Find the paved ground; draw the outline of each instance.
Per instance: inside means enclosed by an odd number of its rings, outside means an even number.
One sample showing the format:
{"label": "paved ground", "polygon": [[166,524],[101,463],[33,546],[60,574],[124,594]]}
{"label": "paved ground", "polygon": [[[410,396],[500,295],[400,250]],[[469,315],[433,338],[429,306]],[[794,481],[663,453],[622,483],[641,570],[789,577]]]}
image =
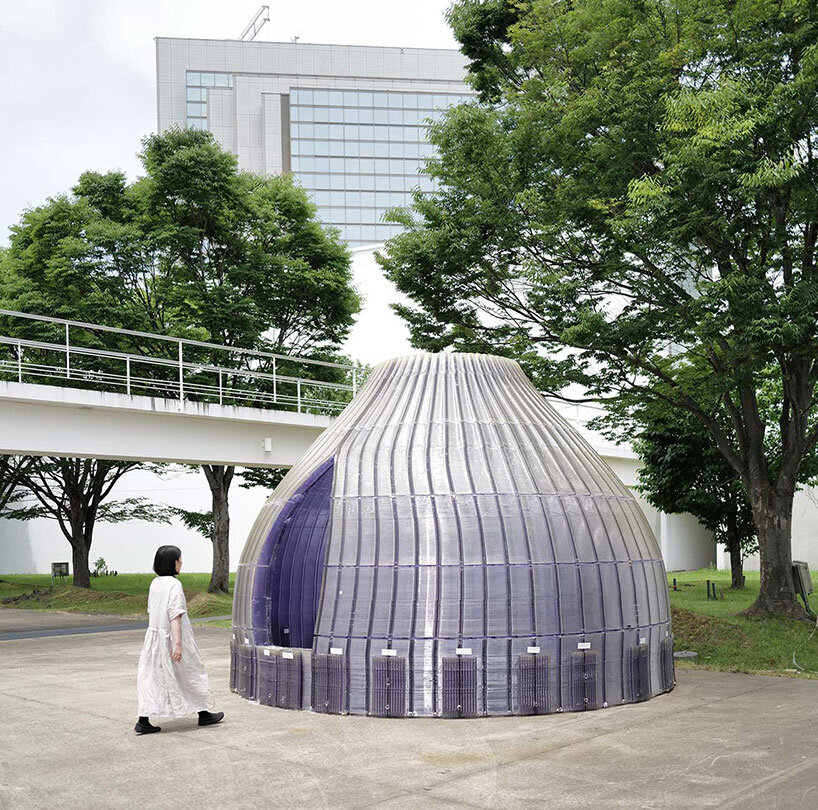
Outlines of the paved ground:
{"label": "paved ground", "polygon": [[701,672],[681,672],[676,691],[645,703],[581,714],[460,721],[402,720],[328,716],[272,709],[247,703],[228,692],[228,631],[204,626],[196,631],[225,720],[220,726],[199,729],[193,721],[164,721],[162,734],[142,738],[132,735],[135,708],[134,679],[142,632],[135,631],[0,641],[0,808],[155,808],[266,807],[491,808],[785,808],[818,806],[818,682]]}
{"label": "paved ground", "polygon": [[126,623],[121,615],[95,614],[86,614],[13,608],[0,608],[0,633],[21,632],[33,632],[49,629],[70,629],[106,625],[117,625]]}
{"label": "paved ground", "polygon": [[79,633],[92,633],[140,628],[145,628],[147,623],[124,619],[121,615],[95,614],[85,614],[12,608],[0,608],[0,642],[13,639],[58,635],[71,635]]}
{"label": "paved ground", "polygon": [[[0,641],[58,635],[107,632],[132,629],[143,629],[148,626],[146,621],[129,620],[118,614],[90,614],[9,608],[0,608]],[[220,616],[197,618],[191,620],[195,625],[230,619],[229,614]]]}

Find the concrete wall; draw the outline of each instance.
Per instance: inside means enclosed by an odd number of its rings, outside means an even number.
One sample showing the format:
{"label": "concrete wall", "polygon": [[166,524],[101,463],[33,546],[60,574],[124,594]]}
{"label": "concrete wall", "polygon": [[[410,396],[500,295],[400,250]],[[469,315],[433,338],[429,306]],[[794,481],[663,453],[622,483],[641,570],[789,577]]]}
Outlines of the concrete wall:
{"label": "concrete wall", "polygon": [[[793,511],[792,550],[792,559],[806,561],[813,571],[818,570],[818,487],[808,487],[797,493],[795,498]],[[718,567],[729,570],[730,566],[729,556],[723,546],[719,546],[718,553]],[[759,571],[759,556],[755,554],[746,558],[744,564],[746,570]]]}
{"label": "concrete wall", "polygon": [[[178,520],[169,525],[134,522],[120,524],[98,523],[90,556],[92,562],[102,556],[111,568],[123,573],[150,571],[156,547],[165,544],[173,544],[182,548],[185,571],[210,571],[212,561],[211,543],[198,534],[185,528]],[[0,573],[49,573],[51,562],[71,560],[71,548],[55,521],[42,519],[28,522],[0,520]],[[145,497],[153,501],[192,510],[207,510],[210,506],[210,495],[203,473],[180,468],[176,474],[161,479],[151,473],[137,471],[125,475],[114,489],[111,498]],[[269,493],[259,488],[248,490],[240,488],[236,479],[230,493],[231,517],[230,547],[231,567],[234,571],[251,525]]]}
{"label": "concrete wall", "polygon": [[[205,539],[175,521],[170,526],[135,522],[124,524],[98,524],[91,553],[91,561],[103,556],[110,567],[122,572],[149,571],[155,548],[168,542],[182,548],[186,571],[209,571],[211,563],[211,546]],[[27,522],[0,520],[0,573],[48,573],[51,562],[71,560],[70,547],[55,522],[47,520]],[[715,562],[715,547],[709,534],[689,515],[662,515],[634,492],[660,544],[668,571],[705,567]],[[180,468],[175,474],[163,479],[140,470],[123,476],[111,497],[118,498],[143,496],[153,501],[184,508],[204,510],[210,507],[210,495],[203,474]],[[241,489],[236,480],[231,489],[231,565],[234,569],[252,524],[265,500],[267,492],[257,488],[250,490]],[[637,458],[608,456],[606,460],[631,490],[636,482]]]}

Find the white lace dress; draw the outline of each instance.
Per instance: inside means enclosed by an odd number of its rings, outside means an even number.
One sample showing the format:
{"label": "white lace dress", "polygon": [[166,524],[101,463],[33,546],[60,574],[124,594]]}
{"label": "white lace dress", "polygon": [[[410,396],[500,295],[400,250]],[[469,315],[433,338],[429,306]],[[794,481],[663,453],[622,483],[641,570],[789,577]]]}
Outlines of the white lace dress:
{"label": "white lace dress", "polygon": [[[180,580],[172,576],[158,576],[151,583],[148,599],[149,624],[140,656],[137,678],[138,716],[179,717],[215,708],[213,696],[187,613],[186,601]],[[181,616],[182,661],[174,663],[171,658],[172,644],[169,624],[176,616]]]}

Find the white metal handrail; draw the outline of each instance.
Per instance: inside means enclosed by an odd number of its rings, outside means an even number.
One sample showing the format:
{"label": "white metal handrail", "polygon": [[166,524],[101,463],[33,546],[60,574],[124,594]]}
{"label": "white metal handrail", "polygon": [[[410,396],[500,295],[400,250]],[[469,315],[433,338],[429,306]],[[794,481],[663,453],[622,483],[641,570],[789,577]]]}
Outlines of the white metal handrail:
{"label": "white metal handrail", "polygon": [[304,385],[348,391],[354,390],[352,385],[336,383],[257,371],[256,370],[197,363],[183,360],[181,362],[164,358],[76,346],[67,347],[62,344],[55,344],[38,341],[0,336],[0,344],[62,352],[66,352],[66,362],[65,369],[67,378],[71,379],[70,354],[127,360],[144,364],[176,368],[180,367],[192,370],[218,372],[235,376],[251,376],[258,379],[276,380],[280,382],[296,382],[300,380]]}
{"label": "white metal handrail", "polygon": [[[259,404],[269,407],[294,407],[300,412],[304,409],[341,410],[357,392],[360,370],[358,366],[248,349],[227,347],[216,344],[102,325],[0,309],[0,315],[64,326],[65,343],[54,343],[0,335],[0,346],[7,345],[17,350],[14,359],[0,358],[0,371],[14,375],[20,383],[27,378],[81,381],[109,385],[123,389],[129,395],[135,391],[148,391],[166,398],[187,399],[194,397],[214,400],[223,405],[226,400]],[[71,345],[70,328],[112,333],[176,344],[176,358],[162,357]],[[229,354],[271,360],[272,372],[216,364],[200,363],[184,359],[184,346],[217,350]],[[277,373],[276,365],[279,361],[338,369],[351,374],[351,384],[329,382]],[[586,432],[589,419],[604,412],[604,408],[598,403],[571,403],[551,397],[546,397],[563,418]],[[81,357],[120,361],[124,364],[124,373],[118,374],[109,370],[83,368],[75,363]],[[25,361],[25,349],[55,353],[64,356],[60,364]],[[133,371],[141,365],[177,370],[173,380],[143,376]],[[249,387],[243,388],[227,385],[231,380],[242,379],[272,384],[272,391]],[[339,392],[340,399],[331,399],[317,395],[319,389]],[[208,385],[194,376],[212,373],[218,381]],[[305,396],[305,389],[316,393]],[[295,392],[288,394],[287,385]]]}
{"label": "white metal handrail", "polygon": [[[298,412],[305,410],[337,410],[344,407],[357,390],[359,368],[356,366],[246,349],[235,349],[208,343],[24,313],[0,309],[1,315],[63,325],[65,329],[65,343],[56,343],[0,335],[0,346],[13,346],[15,357],[0,358],[0,372],[10,373],[21,383],[30,378],[64,382],[68,380],[120,388],[130,395],[136,391],[182,400],[213,400],[223,404],[226,400],[269,407],[295,407]],[[70,327],[124,334],[129,336],[176,343],[176,359],[71,344]],[[270,360],[273,370],[267,371],[186,360],[182,348],[186,345]],[[337,369],[351,374],[352,384],[325,381],[277,373],[277,364],[281,361]],[[124,363],[123,374],[109,369],[83,367],[82,358]],[[147,376],[137,371],[139,365],[174,370],[173,379]],[[30,357],[34,353],[58,354],[60,362],[47,362],[48,358]],[[200,379],[204,375],[213,375],[212,384]],[[260,384],[253,387],[242,387],[235,382]],[[263,389],[271,384],[272,391]]]}
{"label": "white metal handrail", "polygon": [[[188,339],[90,323],[3,309],[0,309],[0,315],[48,323],[97,331],[102,331],[130,336],[218,350],[231,354],[237,354],[296,362],[303,364],[330,367],[354,371],[358,366],[275,353],[252,349],[224,346],[224,345]],[[66,330],[66,341],[68,341],[68,335]]]}

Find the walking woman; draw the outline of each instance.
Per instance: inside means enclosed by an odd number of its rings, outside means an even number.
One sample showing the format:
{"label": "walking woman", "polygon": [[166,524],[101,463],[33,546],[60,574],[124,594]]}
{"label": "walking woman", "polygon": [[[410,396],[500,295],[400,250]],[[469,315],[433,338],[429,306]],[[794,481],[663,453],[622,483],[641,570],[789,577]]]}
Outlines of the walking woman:
{"label": "walking woman", "polygon": [[150,723],[149,715],[175,718],[198,713],[198,723],[203,726],[218,723],[224,716],[223,712],[213,713],[214,700],[187,613],[186,601],[181,583],[176,577],[182,566],[181,550],[176,546],[166,545],[157,549],[153,567],[157,577],[151,582],[148,599],[149,624],[140,657],[137,678],[139,717],[134,729],[137,735],[159,732],[161,728]]}

